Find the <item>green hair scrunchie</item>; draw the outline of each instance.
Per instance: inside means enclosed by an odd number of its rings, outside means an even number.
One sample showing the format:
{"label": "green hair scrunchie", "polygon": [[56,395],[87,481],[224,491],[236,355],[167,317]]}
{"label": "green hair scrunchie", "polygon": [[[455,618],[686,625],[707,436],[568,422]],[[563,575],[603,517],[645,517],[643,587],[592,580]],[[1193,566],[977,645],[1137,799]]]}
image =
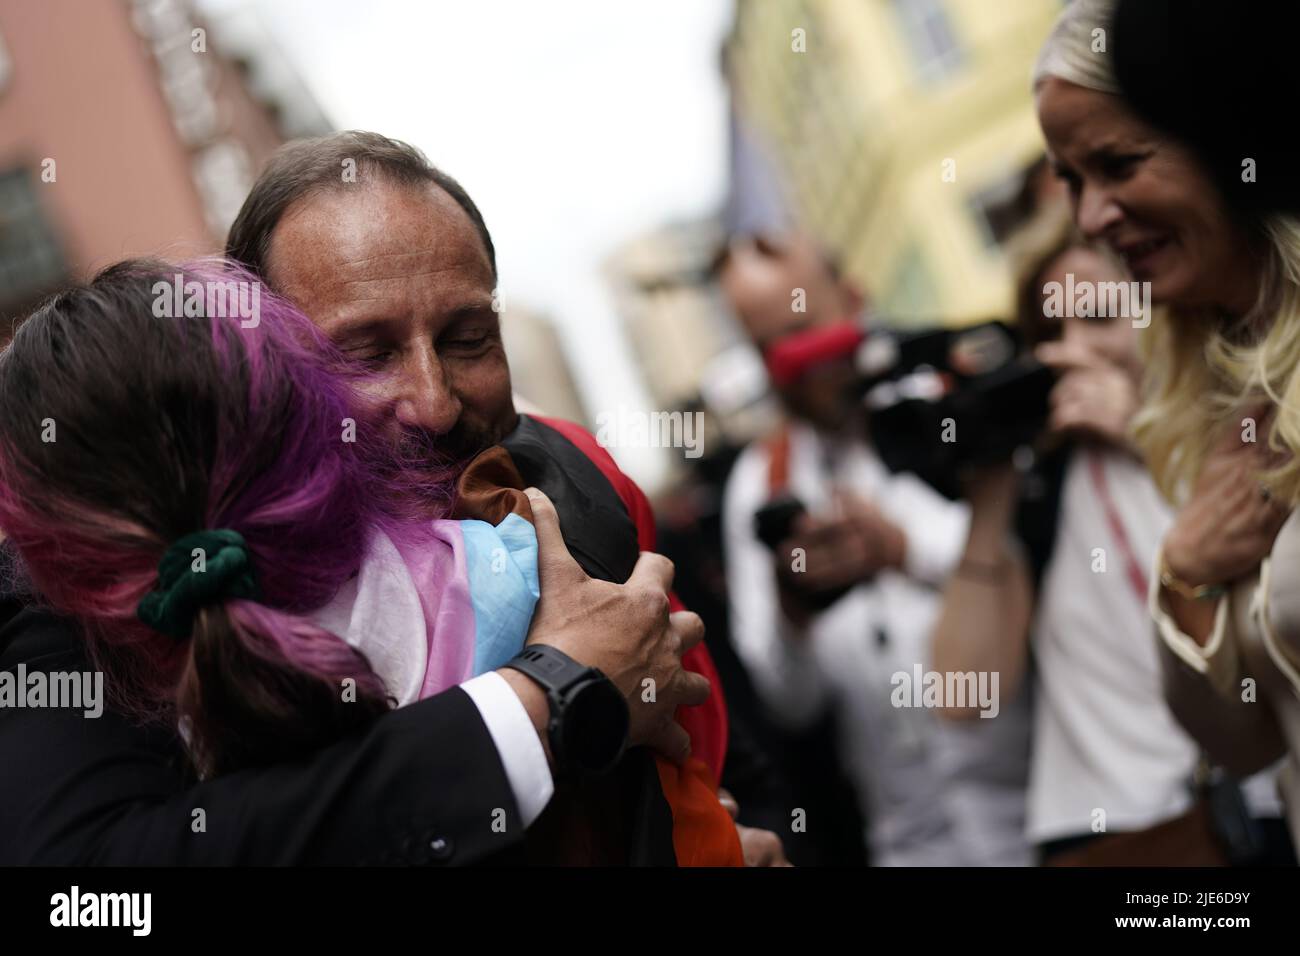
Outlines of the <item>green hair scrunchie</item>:
{"label": "green hair scrunchie", "polygon": [[256,600],[259,594],[248,550],[242,535],[232,530],[204,530],[181,537],[169,547],[160,562],[158,586],[141,600],[137,608],[138,618],[152,628],[179,640],[187,639],[190,635],[195,615],[201,607],[238,598]]}

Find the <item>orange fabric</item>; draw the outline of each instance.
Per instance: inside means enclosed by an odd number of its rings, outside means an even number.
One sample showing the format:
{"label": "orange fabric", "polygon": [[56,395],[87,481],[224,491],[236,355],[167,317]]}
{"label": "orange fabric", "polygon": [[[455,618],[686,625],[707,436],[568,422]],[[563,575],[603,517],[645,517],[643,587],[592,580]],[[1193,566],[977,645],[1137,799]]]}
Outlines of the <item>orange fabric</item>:
{"label": "orange fabric", "polygon": [[[744,866],[743,854],[734,822],[718,800],[717,791],[725,757],[728,733],[725,699],[717,671],[703,642],[683,655],[683,667],[706,676],[713,690],[705,703],[697,707],[679,709],[677,718],[692,740],[692,757],[680,768],[664,758],[656,757],[661,786],[674,816],[673,840],[679,866]],[[587,430],[567,421],[532,416],[562,434],[592,460],[611,483],[624,502],[637,530],[640,551],[653,551],[655,546],[654,514],[645,495],[635,483],[620,471],[608,453]],[[686,609],[674,593],[669,595],[673,611]]]}
{"label": "orange fabric", "polygon": [[718,799],[716,784],[704,763],[692,756],[681,768],[662,757],[656,760],[662,789],[673,813],[673,843],[679,866],[744,866],[744,861],[738,831],[729,814]]}

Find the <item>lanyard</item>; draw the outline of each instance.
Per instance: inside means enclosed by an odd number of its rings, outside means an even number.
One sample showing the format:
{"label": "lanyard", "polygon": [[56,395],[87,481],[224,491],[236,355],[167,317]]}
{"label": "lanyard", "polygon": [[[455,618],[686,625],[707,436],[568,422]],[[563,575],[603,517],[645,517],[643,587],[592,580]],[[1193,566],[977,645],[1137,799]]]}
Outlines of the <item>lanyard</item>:
{"label": "lanyard", "polygon": [[1137,558],[1109,490],[1102,456],[1096,449],[1090,448],[1086,452],[1091,480],[1103,508],[1108,524],[1125,563],[1127,576],[1140,604],[1145,608],[1149,592],[1147,576]]}

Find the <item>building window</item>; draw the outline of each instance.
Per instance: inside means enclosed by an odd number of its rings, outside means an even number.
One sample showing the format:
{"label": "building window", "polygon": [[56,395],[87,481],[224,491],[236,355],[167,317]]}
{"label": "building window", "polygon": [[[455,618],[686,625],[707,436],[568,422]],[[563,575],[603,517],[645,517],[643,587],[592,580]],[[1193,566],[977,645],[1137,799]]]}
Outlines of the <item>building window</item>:
{"label": "building window", "polygon": [[25,168],[0,171],[0,320],[0,339],[7,337],[9,321],[67,279],[67,271],[63,255],[52,225],[41,207],[33,179]]}
{"label": "building window", "polygon": [[963,58],[942,0],[893,0],[905,39],[916,61],[918,70],[923,80],[933,82],[940,80],[955,72],[962,63]]}

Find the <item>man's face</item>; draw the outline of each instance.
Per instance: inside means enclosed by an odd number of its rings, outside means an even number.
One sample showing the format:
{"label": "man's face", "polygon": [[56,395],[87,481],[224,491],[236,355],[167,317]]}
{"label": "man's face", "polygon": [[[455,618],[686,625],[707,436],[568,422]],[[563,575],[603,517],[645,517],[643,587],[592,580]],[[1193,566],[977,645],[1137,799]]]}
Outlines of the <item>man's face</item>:
{"label": "man's face", "polygon": [[345,353],[370,373],[364,387],[385,413],[395,445],[410,441],[462,460],[499,441],[516,425],[509,372],[493,298],[494,278],[486,250],[471,220],[452,198],[434,185],[405,186],[374,180],[365,185],[312,194],[291,206],[272,234],[266,269],[269,283],[298,306]]}
{"label": "man's face", "polygon": [[[780,239],[766,238],[734,243],[720,279],[722,288],[742,324],[760,350],[765,350],[788,335],[856,319],[862,303],[856,292],[846,283],[836,278],[814,242],[804,236],[796,235]],[[848,391],[855,378],[852,358],[830,361],[808,371],[798,381],[777,389],[789,410],[822,428],[837,429],[844,425],[853,407]]]}

